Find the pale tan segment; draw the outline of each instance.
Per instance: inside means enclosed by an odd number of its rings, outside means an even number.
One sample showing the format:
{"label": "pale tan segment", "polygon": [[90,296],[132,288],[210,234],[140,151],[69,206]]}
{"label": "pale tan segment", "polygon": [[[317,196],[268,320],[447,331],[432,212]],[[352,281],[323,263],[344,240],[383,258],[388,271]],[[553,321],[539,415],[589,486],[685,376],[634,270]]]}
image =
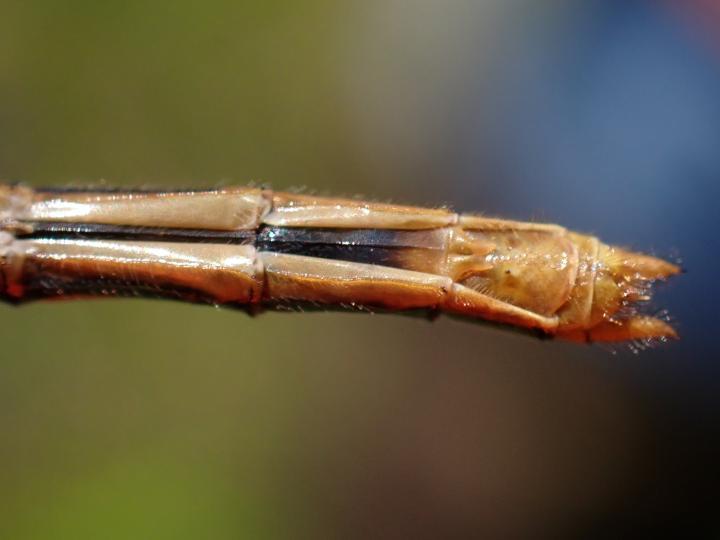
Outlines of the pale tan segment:
{"label": "pale tan segment", "polygon": [[47,283],[72,283],[76,281],[95,283],[98,288],[106,288],[108,296],[114,294],[113,288],[151,292],[155,288],[159,291],[177,290],[182,297],[194,296],[218,303],[251,303],[260,301],[262,288],[262,269],[257,259],[255,247],[220,244],[190,244],[166,242],[147,242],[63,239],[34,239],[30,240],[15,240],[6,244],[0,256],[6,295],[21,299],[27,287],[37,280]]}
{"label": "pale tan segment", "polygon": [[459,284],[454,283],[442,309],[447,312],[474,318],[479,318],[489,321],[531,329],[538,329],[551,335],[557,329],[558,321],[557,317],[546,317],[514,305],[502,301]]}
{"label": "pale tan segment", "polygon": [[495,249],[496,245],[486,237],[477,233],[477,231],[465,231],[460,226],[450,229],[451,235],[448,250],[449,254],[462,255],[486,256]]}
{"label": "pale tan segment", "polygon": [[53,193],[33,192],[24,188],[16,188],[16,194],[4,197],[10,201],[14,220],[29,221],[53,221],[149,227],[220,230],[230,231],[255,228],[259,226],[262,217],[269,209],[270,203],[260,189],[244,188],[229,188],[210,191],[153,193],[131,192],[106,193],[102,192]]}
{"label": "pale tan segment", "polygon": [[269,252],[259,252],[259,256],[265,270],[265,283],[264,299],[268,301],[282,301],[293,300],[337,305],[341,304],[379,307],[400,310],[419,308],[434,308],[442,304],[452,284],[451,278],[413,271],[375,265]]}
{"label": "pale tan segment", "polygon": [[560,319],[560,329],[569,330],[577,328],[586,328],[589,323],[593,304],[595,283],[597,271],[597,257],[600,244],[596,237],[570,233],[568,237],[577,245],[579,256],[579,264],[576,281],[568,301],[558,312]]}
{"label": "pale tan segment", "polygon": [[495,245],[491,242],[473,237],[458,227],[445,227],[421,231],[423,235],[427,235],[426,247],[403,247],[397,250],[394,260],[394,265],[405,269],[447,276],[455,281],[459,281],[470,275],[489,269],[491,265],[486,259],[487,255],[495,249]]}
{"label": "pale tan segment", "polygon": [[265,224],[281,227],[365,228],[413,230],[414,229],[429,229],[453,225],[457,220],[457,215],[445,209],[433,209],[377,203],[347,199],[317,197],[276,192],[273,196],[273,210],[262,220]]}
{"label": "pale tan segment", "polygon": [[461,282],[484,271],[491,269],[492,265],[488,260],[488,256],[496,249],[496,245],[487,238],[481,235],[465,231],[457,226],[448,229],[450,236],[447,246],[445,261],[445,265],[439,273],[449,276],[456,282]]}
{"label": "pale tan segment", "polygon": [[480,268],[472,275],[461,281],[463,285],[497,299],[544,316],[552,316],[569,299],[578,273],[578,251],[575,245],[567,235],[546,232],[534,230],[486,231],[481,232],[465,231],[471,236],[476,236],[479,243],[491,244],[495,248],[485,256],[484,261],[488,266],[484,269]]}
{"label": "pale tan segment", "polygon": [[532,231],[559,234],[564,234],[568,231],[563,227],[555,224],[538,223],[492,218],[479,215],[465,214],[461,214],[458,221],[458,225],[465,230],[494,231]]}

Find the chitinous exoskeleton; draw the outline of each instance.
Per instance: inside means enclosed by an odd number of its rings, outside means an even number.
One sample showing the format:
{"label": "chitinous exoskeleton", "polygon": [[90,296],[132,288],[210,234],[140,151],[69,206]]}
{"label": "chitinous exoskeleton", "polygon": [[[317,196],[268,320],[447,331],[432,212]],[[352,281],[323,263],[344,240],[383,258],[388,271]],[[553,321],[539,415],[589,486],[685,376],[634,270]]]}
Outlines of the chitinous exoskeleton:
{"label": "chitinous exoskeleton", "polygon": [[395,311],[431,310],[510,325],[573,341],[620,341],[676,338],[676,333],[666,321],[645,315],[633,307],[650,299],[652,283],[679,273],[678,266],[661,259],[604,244],[595,237],[571,232],[560,226],[457,214],[445,208],[434,209],[283,193],[245,187],[166,192],[90,190],[34,190],[20,185],[0,185],[0,298],[13,304],[40,298],[73,298],[95,296],[152,296],[243,307],[253,312],[289,304],[364,308]]}

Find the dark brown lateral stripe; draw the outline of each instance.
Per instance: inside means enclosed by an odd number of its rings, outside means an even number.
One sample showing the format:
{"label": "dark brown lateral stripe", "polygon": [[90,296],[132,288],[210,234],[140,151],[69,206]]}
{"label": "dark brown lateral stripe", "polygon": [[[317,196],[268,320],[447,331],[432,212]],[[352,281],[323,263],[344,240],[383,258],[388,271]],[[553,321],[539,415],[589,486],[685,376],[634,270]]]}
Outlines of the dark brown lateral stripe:
{"label": "dark brown lateral stripe", "polygon": [[277,251],[271,247],[276,244],[300,244],[307,245],[320,244],[342,246],[401,248],[415,248],[445,250],[445,245],[443,239],[435,229],[425,230],[366,229],[345,229],[276,227],[266,226],[261,229],[258,235],[258,247],[267,246],[267,251]]}
{"label": "dark brown lateral stripe", "polygon": [[256,236],[256,230],[220,231],[197,229],[142,227],[100,224],[87,224],[64,222],[24,222],[31,228],[31,232],[18,232],[16,236],[20,238],[56,238],[134,240],[180,242],[205,243],[254,244]]}
{"label": "dark brown lateral stripe", "polygon": [[385,229],[356,229],[352,230],[340,229],[263,227],[260,231],[257,238],[256,246],[259,251],[264,251],[388,266],[399,267],[406,267],[405,256],[409,250],[425,250],[429,253],[444,252],[445,247],[436,231],[421,230],[416,231]]}

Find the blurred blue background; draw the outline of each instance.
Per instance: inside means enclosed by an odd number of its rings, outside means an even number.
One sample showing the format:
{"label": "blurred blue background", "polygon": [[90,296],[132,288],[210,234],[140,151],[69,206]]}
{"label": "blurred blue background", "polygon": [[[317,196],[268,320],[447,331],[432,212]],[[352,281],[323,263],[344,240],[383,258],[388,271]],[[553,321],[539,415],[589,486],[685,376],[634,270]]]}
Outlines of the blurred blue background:
{"label": "blurred blue background", "polygon": [[253,320],[235,312],[164,302],[124,300],[0,307],[0,535],[5,538],[501,538],[614,537],[663,532],[690,537],[717,537],[716,503],[720,388],[715,315],[719,301],[718,211],[720,168],[720,11],[712,1],[570,0],[228,2],[0,1],[0,178],[36,185],[97,184],[185,187],[264,181],[279,189],[304,186],[313,191],[429,205],[447,204],[459,210],[554,222],[656,255],[680,259],[689,272],[662,288],[655,302],[676,320],[683,340],[641,353],[548,342],[444,318],[434,322],[385,315],[268,313]]}

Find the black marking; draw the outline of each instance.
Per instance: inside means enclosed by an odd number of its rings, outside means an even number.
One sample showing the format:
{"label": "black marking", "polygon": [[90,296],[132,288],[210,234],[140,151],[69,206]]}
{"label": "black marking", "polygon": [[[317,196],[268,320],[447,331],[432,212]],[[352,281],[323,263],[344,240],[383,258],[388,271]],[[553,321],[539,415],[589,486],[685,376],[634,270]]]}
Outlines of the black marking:
{"label": "black marking", "polygon": [[134,240],[197,243],[216,243],[239,244],[243,245],[254,244],[256,237],[256,230],[221,231],[202,229],[167,228],[155,227],[143,227],[88,223],[54,222],[25,222],[30,228],[30,232],[17,232],[17,238],[35,239],[48,238]]}
{"label": "black marking", "polygon": [[402,267],[402,252],[407,249],[425,249],[429,251],[445,249],[443,233],[435,230],[412,231],[387,229],[351,229],[263,227],[258,234],[256,246],[261,251],[265,251],[371,264]]}
{"label": "black marking", "polygon": [[397,267],[401,265],[399,249],[395,248],[380,248],[369,246],[349,246],[330,244],[277,243],[258,245],[259,250],[287,254],[300,255],[318,258]]}
{"label": "black marking", "polygon": [[309,244],[325,244],[329,245],[400,248],[444,249],[444,244],[442,236],[437,234],[437,230],[357,229],[311,228],[298,228],[266,226],[262,228],[258,235],[258,244],[288,243]]}

